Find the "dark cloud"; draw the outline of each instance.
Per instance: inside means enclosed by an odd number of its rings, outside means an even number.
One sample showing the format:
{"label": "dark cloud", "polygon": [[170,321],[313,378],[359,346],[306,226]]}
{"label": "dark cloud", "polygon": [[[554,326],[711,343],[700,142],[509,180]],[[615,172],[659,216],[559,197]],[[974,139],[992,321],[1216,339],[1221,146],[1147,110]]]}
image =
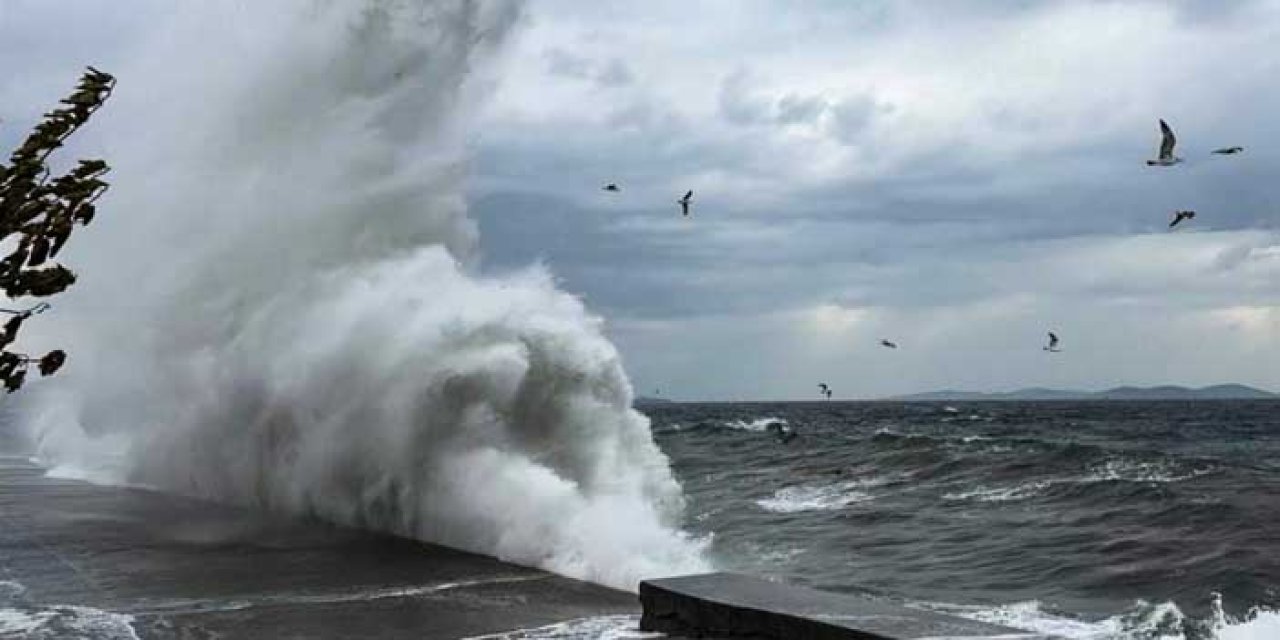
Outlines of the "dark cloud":
{"label": "dark cloud", "polygon": [[[607,320],[639,381],[682,379],[690,396],[787,395],[786,370],[823,371],[823,377],[877,380],[883,393],[939,386],[1005,387],[1028,383],[1100,386],[1106,382],[1196,382],[1200,374],[1280,387],[1280,372],[1262,360],[1280,355],[1280,192],[1272,188],[1280,156],[1267,142],[1280,136],[1280,93],[1266,82],[1280,67],[1271,52],[1280,23],[1274,3],[987,1],[734,3],[732,17],[715,5],[696,12],[678,2],[578,4],[552,0],[529,7],[537,14],[483,123],[473,159],[472,206],[481,230],[482,270],[505,270],[542,262]],[[49,3],[15,0],[0,30],[0,66],[19,71],[0,78],[0,138],[58,98],[86,60],[109,66],[148,22],[105,1],[77,4],[89,19],[65,22]],[[1149,169],[1159,117],[1175,123],[1185,164],[1167,169]],[[1059,326],[1072,345],[1072,357],[1047,371],[1037,347],[1047,324]],[[881,332],[912,337],[892,365],[871,345]],[[692,220],[681,219],[675,199],[690,187],[696,193]],[[1192,223],[1168,230],[1172,210],[1190,208],[1199,213]],[[1209,149],[1238,144],[1247,150],[1237,157],[1210,156]],[[873,362],[894,375],[863,375],[859,362]],[[1222,341],[1213,354],[1196,346],[1210,333]],[[607,181],[622,184],[621,195],[599,191]],[[1152,321],[1168,326],[1158,337],[1149,335]]]}

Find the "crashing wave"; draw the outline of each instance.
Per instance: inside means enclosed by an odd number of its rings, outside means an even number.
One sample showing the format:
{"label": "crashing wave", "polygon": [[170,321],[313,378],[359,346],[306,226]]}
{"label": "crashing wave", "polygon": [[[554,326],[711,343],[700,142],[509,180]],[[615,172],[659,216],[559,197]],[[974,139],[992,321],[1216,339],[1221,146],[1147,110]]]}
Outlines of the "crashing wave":
{"label": "crashing wave", "polygon": [[514,2],[365,1],[177,4],[132,65],[113,69],[122,81],[94,130],[115,168],[106,221],[74,262],[84,276],[50,325],[73,357],[67,371],[37,398],[29,420],[44,464],[97,481],[136,484],[409,535],[623,588],[634,588],[641,577],[705,570],[700,544],[679,531],[684,497],[644,418],[631,408],[633,393],[615,348],[602,336],[601,323],[540,268],[486,278],[476,274],[477,232],[465,209],[466,117],[492,84],[492,70],[521,13]]}

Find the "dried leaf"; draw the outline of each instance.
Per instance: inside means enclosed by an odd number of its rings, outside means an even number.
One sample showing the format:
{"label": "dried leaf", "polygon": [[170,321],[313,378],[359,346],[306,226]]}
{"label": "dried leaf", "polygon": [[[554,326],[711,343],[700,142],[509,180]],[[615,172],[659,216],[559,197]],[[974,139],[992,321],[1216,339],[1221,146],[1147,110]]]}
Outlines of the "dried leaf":
{"label": "dried leaf", "polygon": [[45,355],[39,362],[38,368],[42,376],[47,376],[51,375],[61,368],[66,359],[66,355],[64,351],[60,350],[54,350]]}

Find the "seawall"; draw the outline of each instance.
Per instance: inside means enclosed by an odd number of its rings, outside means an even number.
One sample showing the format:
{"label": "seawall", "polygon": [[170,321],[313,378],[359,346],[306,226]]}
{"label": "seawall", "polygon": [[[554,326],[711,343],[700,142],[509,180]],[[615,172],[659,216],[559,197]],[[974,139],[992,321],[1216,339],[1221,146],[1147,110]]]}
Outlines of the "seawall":
{"label": "seawall", "polygon": [[[18,631],[45,620],[40,637],[72,637],[75,625],[88,624],[96,629],[88,638],[125,638],[99,619],[129,617],[138,638],[366,638],[387,639],[460,638],[535,627],[576,619],[640,613],[635,595],[444,547],[305,520],[276,518],[242,509],[141,490],[97,486],[77,481],[51,479],[23,456],[0,456],[0,632]],[[79,611],[73,607],[87,607],[104,613]]]}

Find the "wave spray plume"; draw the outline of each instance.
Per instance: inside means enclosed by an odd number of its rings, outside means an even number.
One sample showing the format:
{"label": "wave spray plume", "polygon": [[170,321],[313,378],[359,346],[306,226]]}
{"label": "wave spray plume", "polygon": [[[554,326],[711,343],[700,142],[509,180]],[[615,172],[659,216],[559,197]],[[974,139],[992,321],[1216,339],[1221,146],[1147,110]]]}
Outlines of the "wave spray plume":
{"label": "wave spray plume", "polygon": [[95,142],[116,168],[111,217],[71,261],[82,273],[81,285],[61,308],[55,331],[71,353],[67,374],[36,395],[29,420],[42,458],[59,472],[162,489],[404,534],[631,590],[640,577],[706,570],[700,545],[678,530],[684,497],[643,416],[631,409],[632,391],[614,347],[601,335],[600,322],[538,268],[495,278],[474,274],[477,232],[464,207],[465,131],[463,120],[492,83],[491,71],[521,14],[510,2],[403,2],[389,1],[167,6],[161,36],[139,48],[136,64],[118,69],[117,99],[100,121]]}

